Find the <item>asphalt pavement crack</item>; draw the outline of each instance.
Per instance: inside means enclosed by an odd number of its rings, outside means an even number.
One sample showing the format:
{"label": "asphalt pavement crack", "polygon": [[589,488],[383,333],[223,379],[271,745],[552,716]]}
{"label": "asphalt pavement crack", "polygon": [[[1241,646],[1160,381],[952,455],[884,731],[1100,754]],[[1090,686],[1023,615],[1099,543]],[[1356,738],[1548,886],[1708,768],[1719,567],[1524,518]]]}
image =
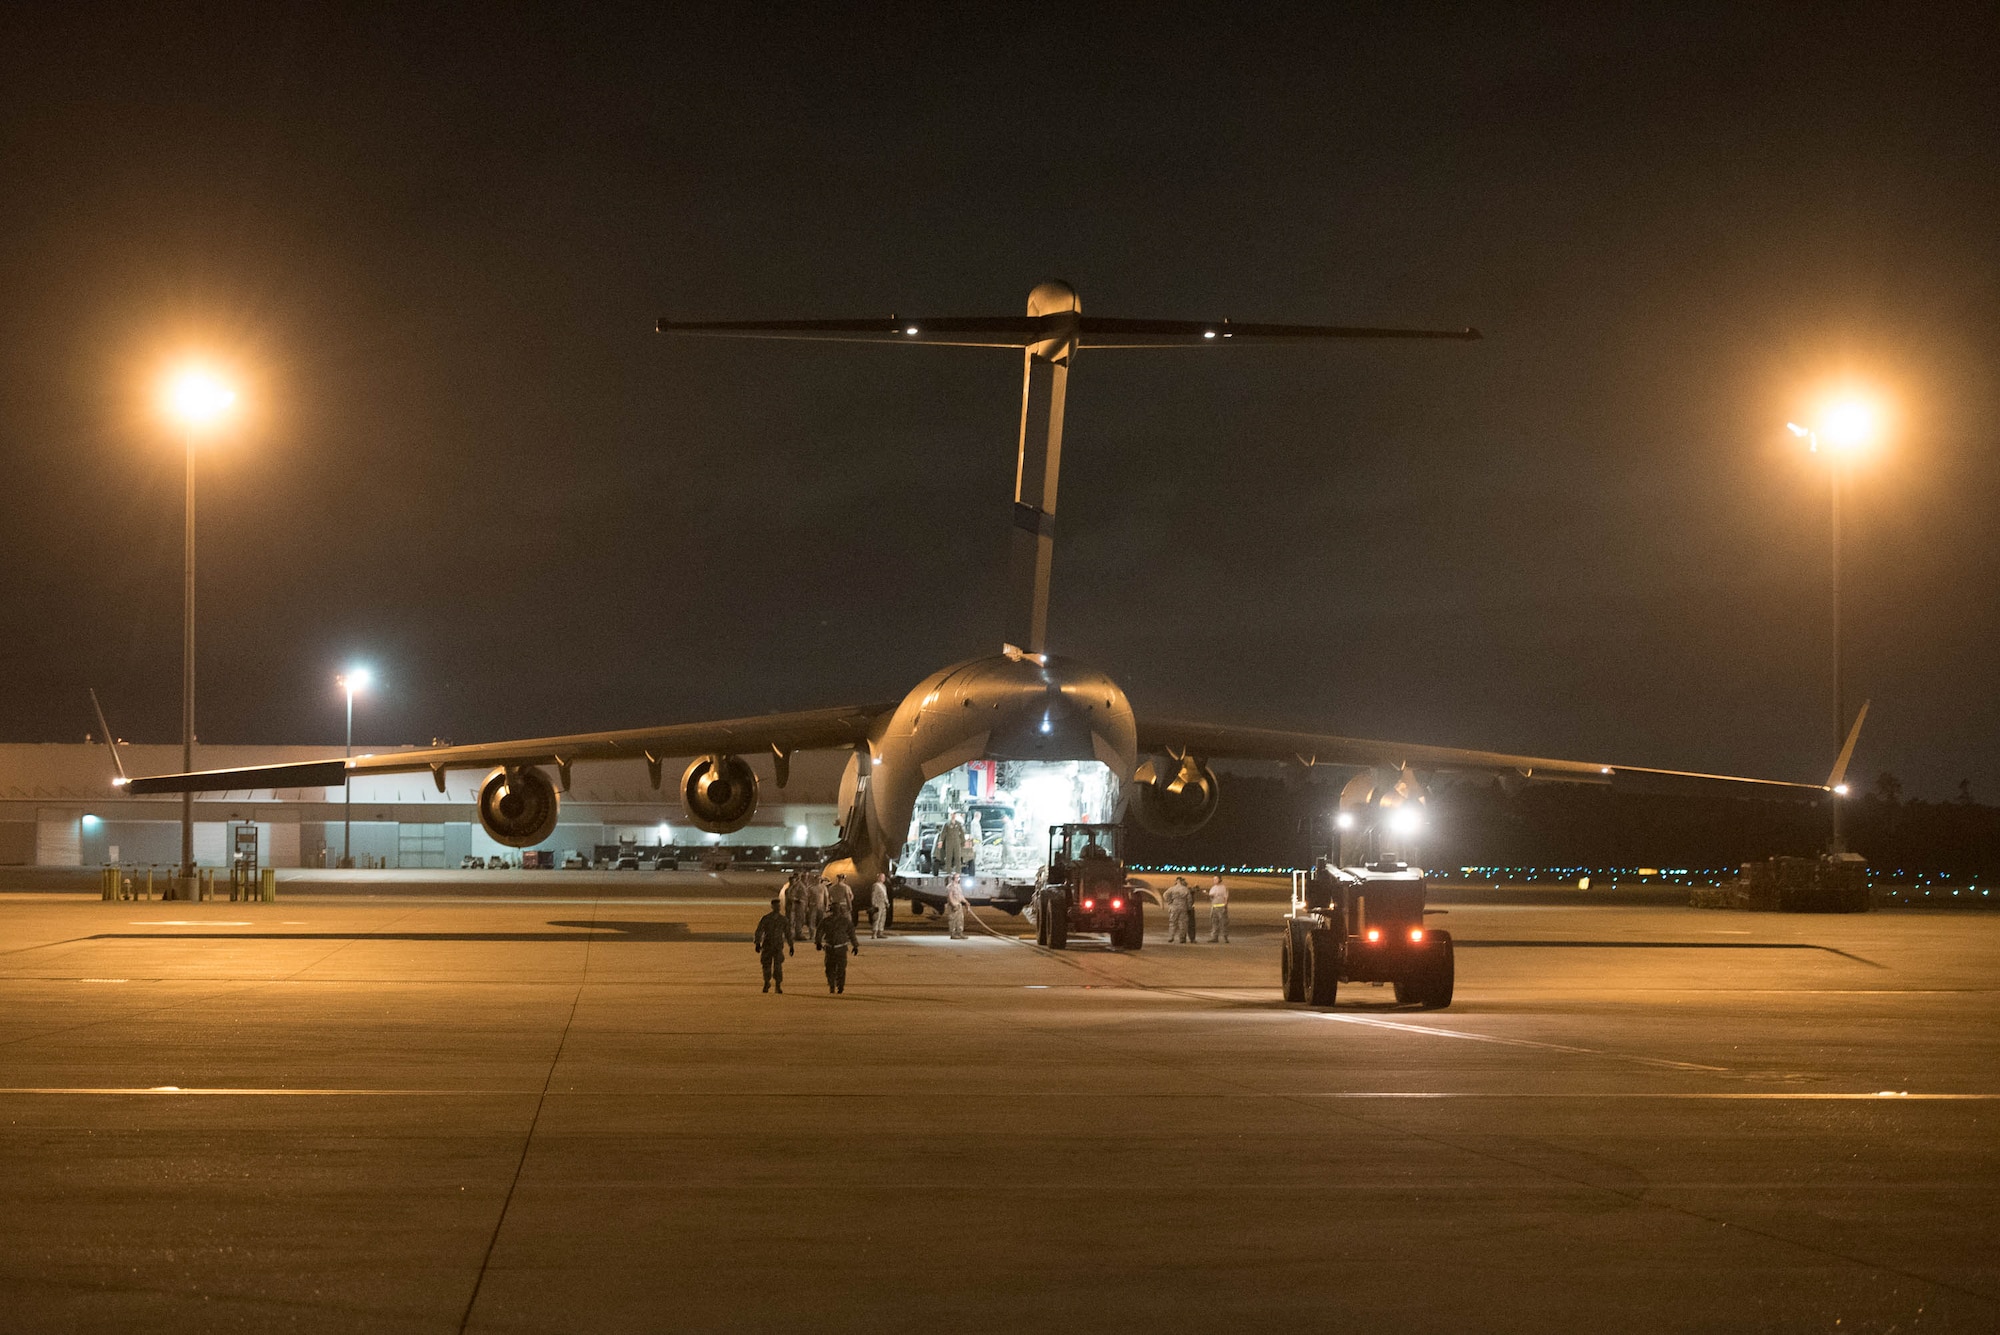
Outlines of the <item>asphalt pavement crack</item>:
{"label": "asphalt pavement crack", "polygon": [[524,1169],[543,1110],[576,1016],[588,977],[592,938],[601,900],[593,898],[591,920],[593,931],[583,938],[585,950],[583,964],[571,1005],[537,1099],[515,1168],[484,1254],[458,1328],[461,1335],[468,1329]]}

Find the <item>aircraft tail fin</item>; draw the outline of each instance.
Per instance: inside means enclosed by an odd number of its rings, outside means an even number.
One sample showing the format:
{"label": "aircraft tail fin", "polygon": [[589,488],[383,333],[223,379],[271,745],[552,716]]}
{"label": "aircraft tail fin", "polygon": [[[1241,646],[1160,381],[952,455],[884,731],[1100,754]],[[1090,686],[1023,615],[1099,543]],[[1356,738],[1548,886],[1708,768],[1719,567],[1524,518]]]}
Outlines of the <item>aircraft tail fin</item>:
{"label": "aircraft tail fin", "polygon": [[1066,283],[1053,281],[1038,285],[1028,296],[1028,316],[1048,323],[1051,336],[1028,345],[1024,352],[1023,401],[1009,559],[1005,642],[1032,655],[1045,652],[1067,377],[1076,346],[1080,304],[1075,290]]}
{"label": "aircraft tail fin", "polygon": [[129,777],[125,772],[119,752],[117,739],[110,729],[94,688],[88,688],[94,710],[117,773],[115,784],[121,787],[126,785]]}
{"label": "aircraft tail fin", "polygon": [[1837,790],[1845,784],[1847,770],[1861,730],[1869,709],[1870,701],[1864,701],[1856,716],[1825,785],[1828,790]]}

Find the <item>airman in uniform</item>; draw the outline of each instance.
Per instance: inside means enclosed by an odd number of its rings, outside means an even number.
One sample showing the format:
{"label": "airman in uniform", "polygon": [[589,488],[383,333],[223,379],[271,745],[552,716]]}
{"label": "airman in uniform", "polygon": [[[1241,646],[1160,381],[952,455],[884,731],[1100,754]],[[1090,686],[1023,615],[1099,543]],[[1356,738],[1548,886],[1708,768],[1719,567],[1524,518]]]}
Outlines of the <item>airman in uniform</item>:
{"label": "airman in uniform", "polygon": [[826,978],[830,995],[844,993],[849,949],[858,955],[859,945],[851,918],[845,913],[835,910],[824,915],[815,931],[814,944],[823,953]]}
{"label": "airman in uniform", "polygon": [[778,993],[783,993],[783,962],[787,953],[795,950],[795,938],[789,921],[781,909],[780,898],[772,898],[770,911],[760,919],[753,934],[753,943],[760,956],[764,982],[763,990],[768,993],[775,987]]}
{"label": "airman in uniform", "polygon": [[1192,926],[1193,892],[1183,877],[1177,877],[1162,895],[1168,916],[1168,943],[1193,943]]}
{"label": "airman in uniform", "polygon": [[870,894],[871,934],[874,939],[882,939],[886,936],[891,903],[891,898],[887,888],[885,875],[878,874],[872,885]]}

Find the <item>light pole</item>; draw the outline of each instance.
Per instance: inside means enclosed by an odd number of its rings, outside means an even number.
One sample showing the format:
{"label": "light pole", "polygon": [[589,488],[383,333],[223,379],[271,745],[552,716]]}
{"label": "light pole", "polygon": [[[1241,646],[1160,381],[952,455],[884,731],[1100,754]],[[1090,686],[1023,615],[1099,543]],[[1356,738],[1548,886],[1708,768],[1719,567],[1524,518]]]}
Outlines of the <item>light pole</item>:
{"label": "light pole", "polygon": [[[193,771],[195,651],[195,447],[204,433],[221,422],[236,403],[237,392],[213,372],[196,364],[177,369],[166,381],[163,398],[167,415],[181,427],[185,452],[183,672],[181,713],[184,771]],[[192,793],[182,793],[180,873],[185,887],[195,874],[193,846]]]}
{"label": "light pole", "polygon": [[[1874,401],[1847,393],[1828,404],[1814,427],[1787,422],[1788,431],[1807,442],[1810,452],[1827,456],[1831,503],[1830,516],[1832,643],[1832,684],[1835,721],[1834,744],[1836,756],[1844,746],[1849,722],[1845,708],[1842,564],[1843,497],[1852,458],[1875,442],[1879,433],[1880,412]],[[1831,795],[1831,853],[1846,853],[1842,810],[1847,785],[1841,784]]]}
{"label": "light pole", "polygon": [[[351,760],[353,753],[353,706],[356,692],[367,688],[373,678],[367,668],[356,667],[339,676],[336,681],[345,692],[346,730],[346,757]],[[339,862],[339,867],[351,869],[353,865],[351,854],[351,779],[344,775],[343,852]]]}

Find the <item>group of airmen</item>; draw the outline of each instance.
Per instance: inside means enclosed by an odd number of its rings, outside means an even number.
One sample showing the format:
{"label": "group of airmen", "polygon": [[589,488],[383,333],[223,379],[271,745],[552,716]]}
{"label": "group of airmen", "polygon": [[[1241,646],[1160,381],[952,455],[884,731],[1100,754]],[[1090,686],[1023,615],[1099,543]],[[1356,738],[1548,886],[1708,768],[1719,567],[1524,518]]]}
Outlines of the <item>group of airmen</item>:
{"label": "group of airmen", "polygon": [[[784,958],[794,953],[797,941],[808,940],[822,953],[828,990],[832,995],[844,993],[848,956],[860,952],[854,889],[842,873],[829,884],[817,871],[793,872],[756,926],[752,942],[760,957],[765,992],[783,992]],[[1168,943],[1194,943],[1195,890],[1179,875],[1161,896],[1168,912]],[[1210,943],[1229,942],[1229,890],[1218,874],[1207,889]],[[878,875],[869,887],[868,912],[873,940],[886,937],[891,902],[885,875]],[[958,885],[952,884],[943,911],[951,939],[964,939],[968,903]]]}
{"label": "group of airmen", "polygon": [[[1168,943],[1194,943],[1195,893],[1183,877],[1177,876],[1172,884],[1161,895],[1168,914]],[[1211,943],[1229,943],[1229,890],[1218,873],[1206,891],[1209,905],[1209,932],[1207,940]]]}
{"label": "group of airmen", "polygon": [[[851,922],[856,918],[856,895],[845,874],[840,874],[829,884],[818,871],[792,872],[781,888],[777,905],[788,921],[794,940],[812,939],[822,921],[834,912],[844,913]],[[867,907],[871,920],[873,937],[879,939],[886,935],[890,904],[886,875],[877,875],[870,887]]]}
{"label": "group of airmen", "polygon": [[[822,955],[829,994],[844,994],[848,957],[861,951],[856,925],[855,892],[843,873],[829,884],[818,872],[801,872],[788,877],[778,896],[770,900],[770,911],[758,921],[752,942],[760,957],[765,992],[783,992],[784,959],[795,952],[796,942],[808,939]],[[870,887],[868,908],[874,940],[886,936],[891,902],[885,876],[877,876]]]}

